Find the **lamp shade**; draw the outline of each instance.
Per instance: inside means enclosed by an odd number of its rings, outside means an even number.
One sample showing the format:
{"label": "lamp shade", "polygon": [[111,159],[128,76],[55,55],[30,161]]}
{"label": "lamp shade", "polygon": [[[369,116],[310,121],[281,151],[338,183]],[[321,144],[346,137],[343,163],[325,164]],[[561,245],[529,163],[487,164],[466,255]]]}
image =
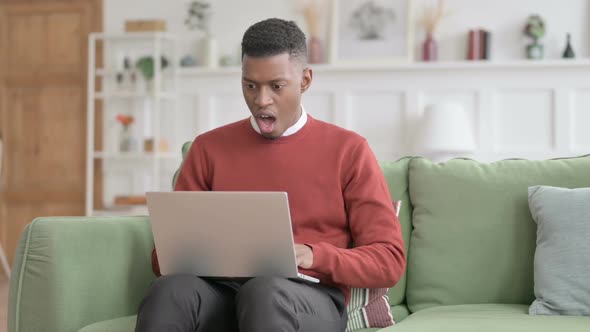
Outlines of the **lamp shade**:
{"label": "lamp shade", "polygon": [[453,154],[470,153],[476,149],[472,127],[469,122],[467,115],[462,105],[450,102],[440,103],[427,105],[425,109],[423,119],[417,140],[417,146],[421,152],[429,154]]}

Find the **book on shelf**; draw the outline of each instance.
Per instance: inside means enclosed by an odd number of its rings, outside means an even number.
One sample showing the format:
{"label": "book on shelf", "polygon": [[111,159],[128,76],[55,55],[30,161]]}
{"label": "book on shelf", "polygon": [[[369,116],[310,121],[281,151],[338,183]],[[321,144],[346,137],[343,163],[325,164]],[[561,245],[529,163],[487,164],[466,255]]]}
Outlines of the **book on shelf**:
{"label": "book on shelf", "polygon": [[467,52],[467,60],[489,60],[491,52],[491,32],[487,30],[483,29],[472,29],[468,31]]}

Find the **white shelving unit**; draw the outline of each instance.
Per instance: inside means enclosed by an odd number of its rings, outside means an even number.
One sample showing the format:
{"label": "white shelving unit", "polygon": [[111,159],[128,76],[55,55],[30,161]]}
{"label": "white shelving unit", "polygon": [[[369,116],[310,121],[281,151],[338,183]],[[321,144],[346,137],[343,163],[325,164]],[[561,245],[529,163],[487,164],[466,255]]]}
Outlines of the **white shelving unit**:
{"label": "white shelving unit", "polygon": [[[177,41],[174,35],[162,33],[130,33],[115,35],[99,33],[89,35],[89,47],[87,129],[86,215],[135,215],[148,214],[145,205],[114,206],[114,196],[142,196],[147,191],[156,191],[169,190],[172,170],[181,160],[177,147],[181,144],[176,136],[179,121],[178,108],[178,67]],[[135,121],[131,126],[136,148],[129,151],[121,151],[118,147],[119,136],[115,133],[121,130],[121,125],[115,122],[116,114],[132,115]],[[154,67],[152,81],[143,77],[135,67],[136,60],[149,55],[154,59],[165,57],[168,61],[168,67],[163,69],[161,61],[153,61]],[[94,164],[95,160],[101,160],[103,172],[103,210],[94,206],[95,171]],[[102,114],[103,132],[102,151],[96,151],[95,135],[97,116],[95,105],[98,100],[102,101]],[[98,43],[102,44],[103,68],[97,68]],[[145,151],[145,140],[153,141],[151,151]],[[124,76],[133,72],[135,84],[130,84],[131,78]],[[128,59],[129,68],[123,68],[124,59]],[[101,82],[101,89],[97,90],[97,81]],[[122,177],[116,174],[127,174]]]}

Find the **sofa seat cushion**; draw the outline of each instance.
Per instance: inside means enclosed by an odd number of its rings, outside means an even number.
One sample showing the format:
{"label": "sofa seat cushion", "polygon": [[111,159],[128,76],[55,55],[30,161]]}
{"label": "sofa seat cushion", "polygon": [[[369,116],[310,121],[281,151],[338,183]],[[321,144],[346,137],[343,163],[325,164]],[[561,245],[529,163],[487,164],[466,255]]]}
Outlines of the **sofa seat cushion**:
{"label": "sofa seat cushion", "polygon": [[136,318],[134,314],[133,316],[129,316],[100,322],[89,325],[79,330],[78,332],[135,332]]}
{"label": "sofa seat cushion", "polygon": [[[79,330],[78,332],[134,332],[135,328],[136,320],[136,315],[132,316],[124,317],[100,322],[89,325]],[[392,312],[396,318],[397,323],[398,322],[408,316],[408,309],[403,305],[400,305],[392,307]],[[371,328],[367,329],[356,330],[355,332],[370,332],[379,331],[379,328]]]}
{"label": "sofa seat cushion", "polygon": [[525,331],[538,332],[551,332],[560,331],[577,332],[587,331],[590,324],[590,317],[574,316],[534,316],[528,314],[528,305],[500,304],[479,304],[475,305],[464,305],[438,306],[416,312],[396,325],[379,331],[384,332],[422,332],[426,331],[449,332],[521,332]]}
{"label": "sofa seat cushion", "polygon": [[[78,332],[134,332],[136,323],[136,315],[95,323],[87,326],[79,330]],[[371,328],[367,329],[356,330],[355,332],[375,332],[380,330],[377,328]]]}
{"label": "sofa seat cushion", "polygon": [[[134,332],[136,323],[136,315],[135,315],[94,323],[86,326],[77,332]],[[404,305],[396,305],[391,308],[391,311],[397,323],[409,316],[408,308]],[[360,329],[354,331],[356,332],[370,332],[383,331],[378,328],[368,328],[366,329]]]}

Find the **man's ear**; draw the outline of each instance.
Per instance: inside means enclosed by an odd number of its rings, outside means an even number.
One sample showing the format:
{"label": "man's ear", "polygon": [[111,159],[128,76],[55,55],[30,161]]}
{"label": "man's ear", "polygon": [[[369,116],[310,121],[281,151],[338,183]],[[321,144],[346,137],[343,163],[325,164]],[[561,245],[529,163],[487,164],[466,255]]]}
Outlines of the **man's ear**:
{"label": "man's ear", "polygon": [[311,68],[305,68],[303,71],[303,76],[301,82],[301,93],[304,93],[311,85],[313,77],[313,73]]}

